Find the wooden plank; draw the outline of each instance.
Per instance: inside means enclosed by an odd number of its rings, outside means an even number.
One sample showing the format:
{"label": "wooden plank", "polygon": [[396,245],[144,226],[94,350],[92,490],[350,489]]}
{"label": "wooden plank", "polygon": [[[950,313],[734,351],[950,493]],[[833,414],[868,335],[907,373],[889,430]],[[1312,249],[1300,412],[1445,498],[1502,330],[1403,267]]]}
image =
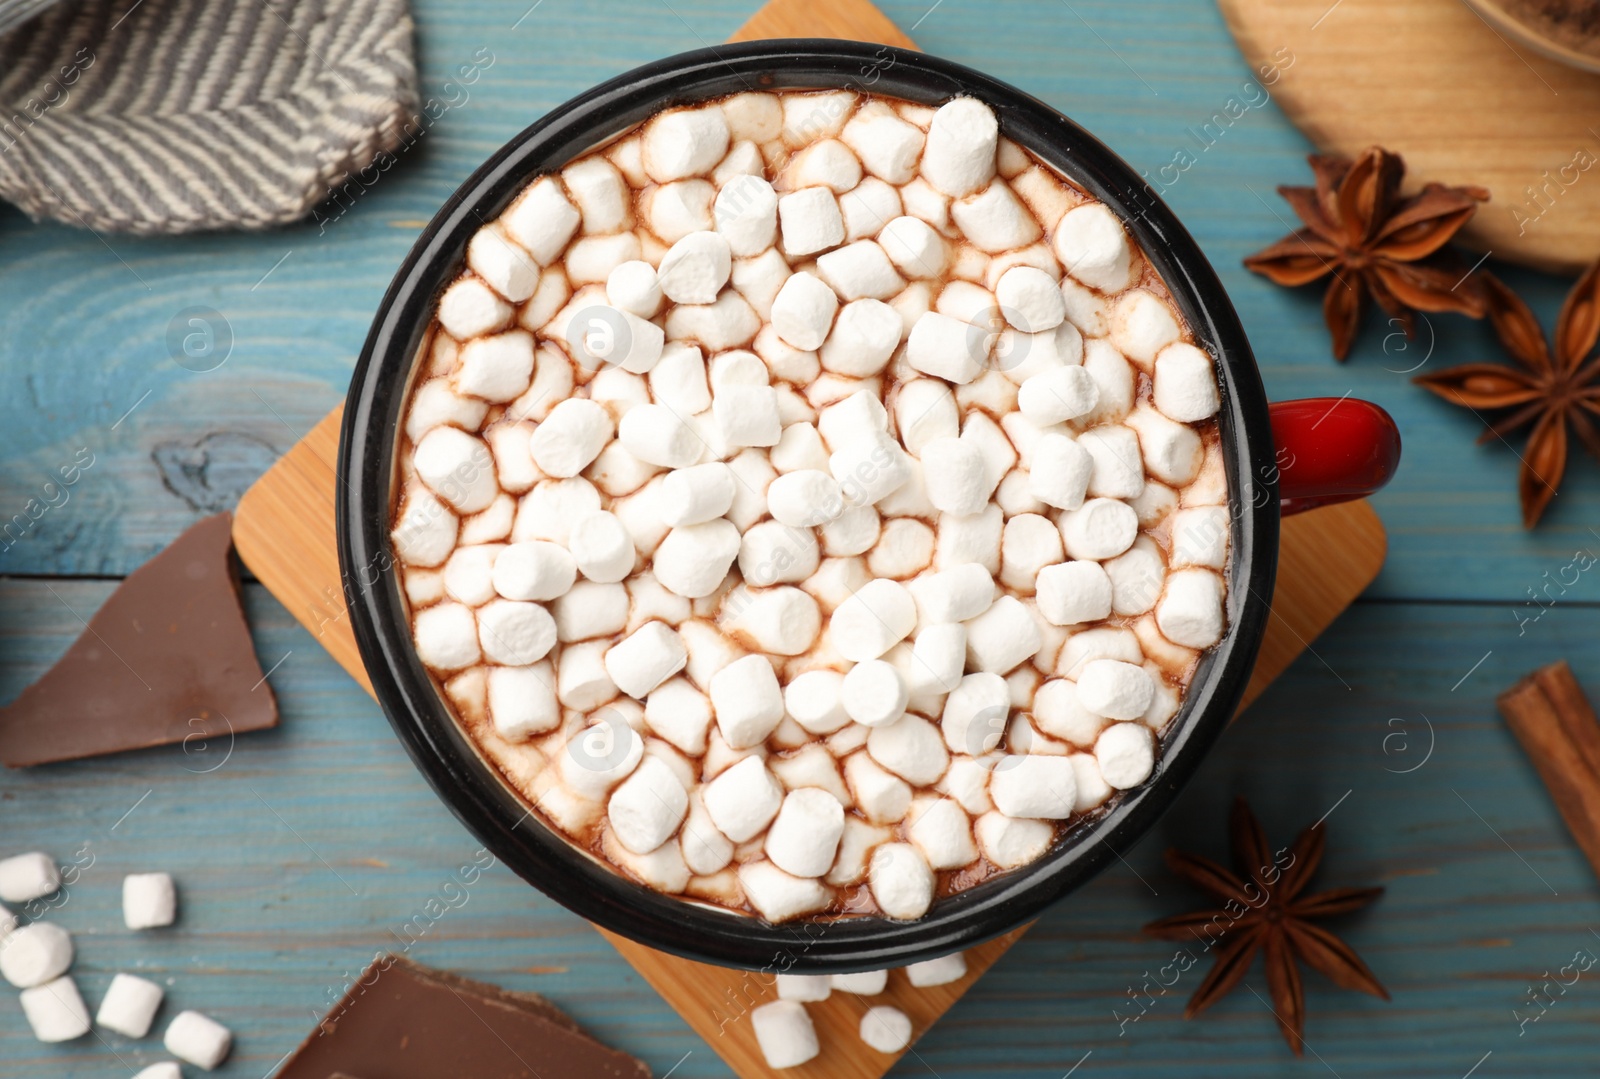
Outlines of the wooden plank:
{"label": "wooden plank", "polygon": [[816,37],[855,40],[894,45],[906,48],[916,48],[915,43],[875,6],[862,0],[770,0],[727,39],[734,42],[790,37]]}

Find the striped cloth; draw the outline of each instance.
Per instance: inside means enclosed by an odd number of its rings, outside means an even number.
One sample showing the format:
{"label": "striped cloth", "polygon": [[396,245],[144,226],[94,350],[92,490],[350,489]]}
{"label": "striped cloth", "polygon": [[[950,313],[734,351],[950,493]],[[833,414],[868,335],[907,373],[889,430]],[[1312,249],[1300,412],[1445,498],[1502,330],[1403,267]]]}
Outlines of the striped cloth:
{"label": "striped cloth", "polygon": [[301,218],[351,175],[398,146],[408,126],[416,123],[416,76],[412,47],[413,25],[405,0],[81,0],[58,5],[0,38],[0,196],[34,216],[105,231],[151,234],[278,226]]}

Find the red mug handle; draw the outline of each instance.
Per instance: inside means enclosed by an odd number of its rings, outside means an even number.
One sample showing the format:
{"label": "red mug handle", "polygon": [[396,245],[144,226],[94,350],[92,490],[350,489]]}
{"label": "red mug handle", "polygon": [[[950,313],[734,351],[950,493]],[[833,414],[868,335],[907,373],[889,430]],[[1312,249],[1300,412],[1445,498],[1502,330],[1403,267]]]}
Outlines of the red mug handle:
{"label": "red mug handle", "polygon": [[1362,498],[1382,488],[1393,476],[1400,460],[1401,442],[1397,426],[1387,412],[1375,404],[1346,397],[1303,399],[1270,404],[1270,419],[1277,457],[1281,511],[1284,516],[1323,506]]}

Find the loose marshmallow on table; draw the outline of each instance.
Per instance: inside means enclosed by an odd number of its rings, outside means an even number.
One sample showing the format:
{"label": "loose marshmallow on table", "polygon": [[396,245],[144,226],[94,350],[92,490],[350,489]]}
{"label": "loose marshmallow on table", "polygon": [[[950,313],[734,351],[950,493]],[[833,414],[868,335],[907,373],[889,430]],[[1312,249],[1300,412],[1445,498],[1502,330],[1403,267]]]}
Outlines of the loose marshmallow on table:
{"label": "loose marshmallow on table", "polygon": [[189,1010],[179,1013],[167,1027],[163,1040],[166,1050],[182,1060],[206,1070],[216,1069],[226,1057],[231,1047],[232,1035],[228,1029],[211,1018],[196,1011]]}
{"label": "loose marshmallow on table", "polygon": [[113,979],[96,1013],[95,1022],[100,1026],[135,1039],[142,1038],[148,1033],[164,995],[163,989],[153,982],[130,974],[118,973]]}
{"label": "loose marshmallow on table", "polygon": [[1094,756],[1105,783],[1115,790],[1129,789],[1145,781],[1152,772],[1154,763],[1154,740],[1149,728],[1139,722],[1120,722],[1111,724],[1101,733],[1094,746]]}
{"label": "loose marshmallow on table", "polygon": [[60,887],[60,873],[55,861],[48,855],[42,852],[29,852],[0,860],[0,901],[23,903],[52,894]]}
{"label": "loose marshmallow on table", "polygon": [[784,871],[799,877],[821,877],[832,866],[844,825],[844,810],[838,799],[827,791],[811,787],[788,792],[766,835],[764,851],[774,864]]}
{"label": "loose marshmallow on table", "polygon": [[950,983],[964,977],[967,972],[967,964],[963,952],[957,952],[944,956],[912,964],[904,968],[911,986],[919,988],[927,988]]}
{"label": "loose marshmallow on table", "polygon": [[831,978],[826,975],[804,975],[778,974],[775,979],[779,1000],[802,1002],[820,1002],[828,999],[831,994]]}
{"label": "loose marshmallow on table", "polygon": [[20,1001],[26,1018],[37,1040],[48,1044],[69,1041],[88,1033],[91,1027],[90,1014],[74,981],[67,975],[24,991],[20,994]]}
{"label": "loose marshmallow on table", "polygon": [[149,1066],[139,1071],[132,1079],[183,1079],[180,1067],[176,1062],[164,1061]]}
{"label": "loose marshmallow on table", "polygon": [[911,1044],[912,1024],[908,1016],[899,1009],[888,1006],[878,1006],[870,1009],[864,1014],[860,1022],[859,1030],[862,1041],[874,1049],[884,1053],[897,1053]]}
{"label": "loose marshmallow on table", "polygon": [[883,993],[887,985],[888,977],[888,970],[877,970],[847,974],[836,974],[831,976],[832,987],[842,992],[863,996],[874,996]]}
{"label": "loose marshmallow on table", "polygon": [[61,976],[71,967],[74,956],[74,947],[70,934],[59,926],[44,922],[34,922],[13,931],[0,942],[0,974],[12,985],[24,989],[42,985]]}
{"label": "loose marshmallow on table", "polygon": [[820,1050],[816,1032],[811,1019],[803,1004],[796,1001],[779,1000],[755,1008],[751,1013],[752,1024],[765,1061],[770,1068],[781,1069],[796,1067],[815,1058]]}

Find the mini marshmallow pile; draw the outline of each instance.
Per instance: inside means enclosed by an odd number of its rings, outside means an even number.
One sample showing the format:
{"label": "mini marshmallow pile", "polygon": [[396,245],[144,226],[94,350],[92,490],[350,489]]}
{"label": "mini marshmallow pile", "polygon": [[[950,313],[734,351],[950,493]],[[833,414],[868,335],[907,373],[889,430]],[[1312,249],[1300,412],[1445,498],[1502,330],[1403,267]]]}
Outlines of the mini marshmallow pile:
{"label": "mini marshmallow pile", "polygon": [[[152,981],[131,974],[116,973],[93,1019],[69,971],[76,954],[70,933],[55,924],[36,920],[22,926],[8,909],[0,905],[0,976],[21,990],[20,1003],[37,1040],[47,1043],[67,1042],[89,1033],[93,1024],[135,1040],[147,1036],[164,997],[164,990]],[[219,1066],[231,1049],[231,1032],[200,1012],[185,1011],[172,1018],[162,1040],[168,1053],[208,1071]],[[136,930],[170,926],[176,920],[176,891],[171,877],[164,872],[126,875],[123,884],[123,910],[126,927]],[[30,852],[0,860],[0,901],[25,904],[48,898],[62,887],[59,865],[46,853]],[[143,1069],[134,1079],[178,1079],[181,1071],[175,1062],[162,1062]]]}
{"label": "mini marshmallow pile", "polygon": [[1199,654],[1223,636],[1229,497],[1214,420],[1220,396],[1211,358],[1192,343],[1160,284],[1114,214],[1001,137],[989,107],[964,97],[938,108],[832,92],[736,95],[709,106],[669,111],[530,187],[469,242],[464,273],[444,291],[407,410],[394,538],[419,657],[440,679],[460,721],[509,781],[559,830],[651,888],[784,920],[837,907],[916,919],[964,867],[1016,868],[1043,856],[1064,823],[1147,779]]}
{"label": "mini marshmallow pile", "polygon": [[[777,1000],[753,1009],[751,1016],[758,1044],[769,1067],[778,1070],[798,1066],[818,1057],[821,1048],[816,1029],[804,1004],[828,1000],[834,990],[864,997],[881,995],[887,987],[890,971],[883,970],[845,975],[776,975]],[[898,1053],[912,1042],[913,1023],[904,1011],[889,1005],[869,1007],[860,1018],[859,1033],[862,1042],[881,1053]],[[913,988],[926,988],[950,983],[967,975],[964,954],[959,952],[903,968],[908,982]]]}

